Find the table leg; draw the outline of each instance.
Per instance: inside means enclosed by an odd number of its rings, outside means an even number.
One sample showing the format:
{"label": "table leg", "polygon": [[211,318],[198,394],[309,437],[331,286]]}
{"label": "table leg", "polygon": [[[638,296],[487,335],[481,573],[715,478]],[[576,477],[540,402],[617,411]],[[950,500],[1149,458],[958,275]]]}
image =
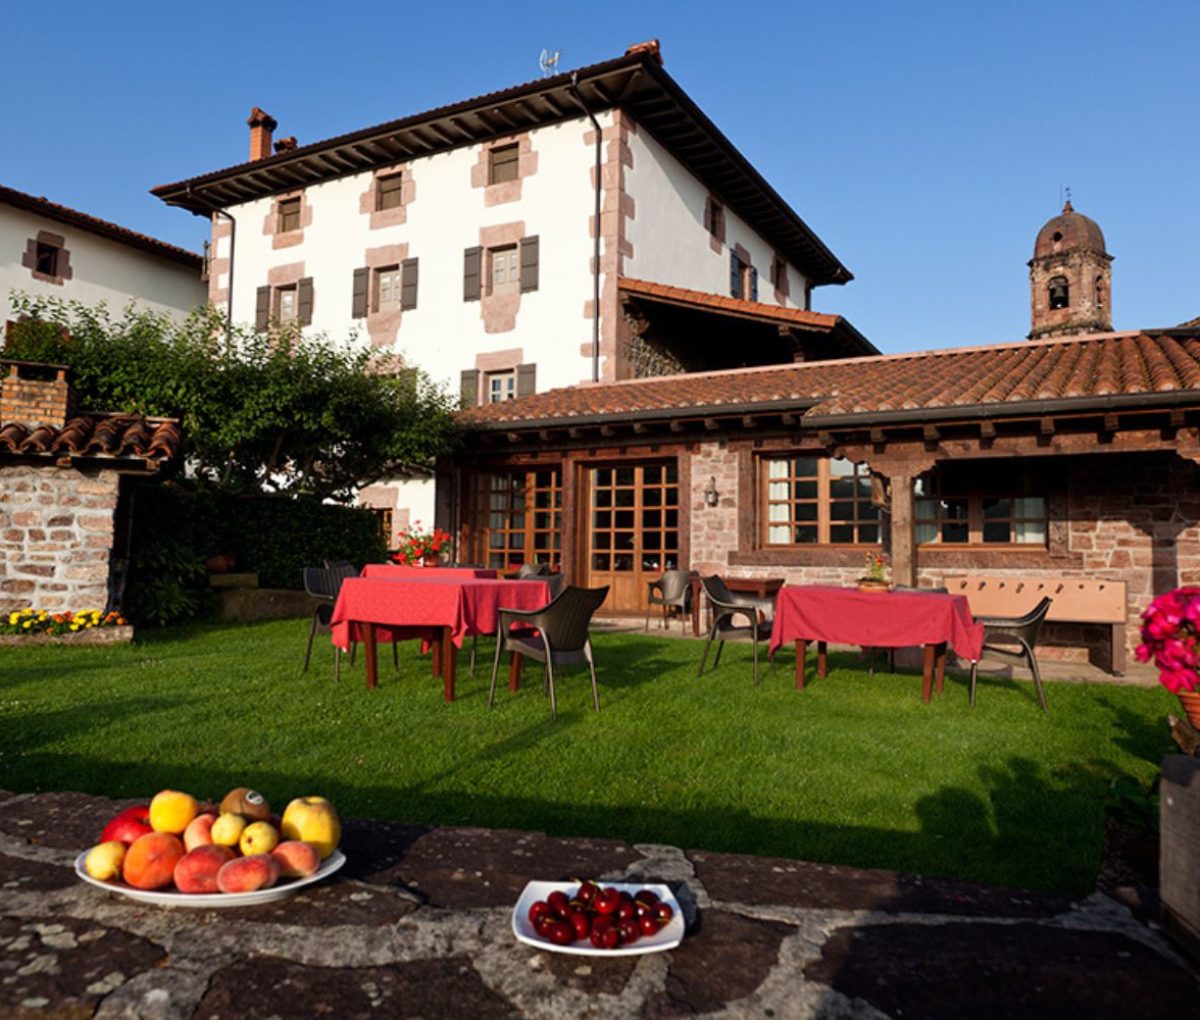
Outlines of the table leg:
{"label": "table leg", "polygon": [[795,671],[795,683],[796,689],[803,689],[805,686],[805,661],[808,641],[804,640],[798,638],[795,643],[796,658]]}
{"label": "table leg", "polygon": [[450,628],[441,628],[441,655],[443,671],[444,695],[444,702],[453,702],[455,698],[455,691],[457,648],[452,639]]}
{"label": "table leg", "polygon": [[923,664],[923,676],[922,699],[927,704],[931,699],[935,652],[936,645],[927,643],[924,647]]}
{"label": "table leg", "polygon": [[823,641],[817,641],[817,674],[818,678],[825,678],[827,674],[827,643]]}
{"label": "table leg", "polygon": [[519,690],[520,679],[523,662],[523,656],[515,652],[510,655],[509,686],[510,691],[515,692]]}
{"label": "table leg", "polygon": [[366,685],[368,689],[375,689],[377,685],[377,648],[375,626],[371,623],[364,623],[363,628],[363,637],[366,674]]}
{"label": "table leg", "polygon": [[937,644],[935,653],[936,675],[936,690],[937,694],[942,695],[944,688],[944,678],[947,653],[947,644],[944,642]]}
{"label": "table leg", "polygon": [[430,639],[431,665],[432,676],[437,677],[441,675],[443,671],[443,666],[442,662],[443,654],[443,637],[445,632],[444,628],[435,628]]}

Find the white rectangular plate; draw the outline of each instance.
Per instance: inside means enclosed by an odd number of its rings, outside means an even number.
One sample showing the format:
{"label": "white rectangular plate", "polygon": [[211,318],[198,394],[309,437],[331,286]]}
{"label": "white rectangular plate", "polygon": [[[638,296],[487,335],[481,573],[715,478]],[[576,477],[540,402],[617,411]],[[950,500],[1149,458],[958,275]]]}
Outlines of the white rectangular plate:
{"label": "white rectangular plate", "polygon": [[514,908],[512,926],[514,934],[519,941],[543,950],[575,955],[602,957],[628,956],[669,950],[676,947],[682,942],[685,932],[685,924],[679,903],[666,885],[645,883],[599,882],[603,887],[611,886],[632,895],[643,888],[652,891],[673,909],[672,920],[653,936],[640,938],[635,944],[609,949],[596,948],[586,939],[567,945],[555,944],[537,934],[528,918],[529,909],[536,901],[545,900],[553,891],[560,890],[570,895],[579,889],[580,882],[555,882],[534,880],[526,885]]}
{"label": "white rectangular plate", "polygon": [[84,866],[88,851],[84,851],[76,858],[75,869],[80,879],[101,889],[141,902],[157,905],[209,909],[248,906],[276,901],[287,897],[301,888],[322,880],[342,867],[346,859],[340,849],[335,851],[321,863],[317,871],[305,878],[287,879],[268,888],[244,893],[209,893],[191,894],[170,890],[141,890],[120,882],[98,880],[89,875]]}

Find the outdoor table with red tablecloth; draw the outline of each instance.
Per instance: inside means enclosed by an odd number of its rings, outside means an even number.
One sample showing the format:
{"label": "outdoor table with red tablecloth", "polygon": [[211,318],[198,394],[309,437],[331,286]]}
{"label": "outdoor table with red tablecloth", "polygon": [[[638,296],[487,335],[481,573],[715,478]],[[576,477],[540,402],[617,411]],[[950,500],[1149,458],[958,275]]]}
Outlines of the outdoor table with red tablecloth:
{"label": "outdoor table with red tablecloth", "polygon": [[[480,578],[395,576],[348,578],[342,584],[331,619],[331,642],[346,651],[353,640],[364,642],[368,689],[377,686],[376,642],[420,638],[429,642],[433,650],[433,672],[443,677],[445,701],[454,701],[456,651],[466,636],[496,633],[500,608],[537,609],[550,602],[550,586],[541,578],[516,581]],[[441,573],[425,567],[429,574]]]}
{"label": "outdoor table with red tablecloth", "polygon": [[935,668],[938,693],[943,689],[945,657],[947,645],[963,658],[976,661],[981,654],[984,626],[975,622],[965,596],[915,591],[870,591],[830,586],[782,587],[776,598],[770,654],[789,641],[796,642],[796,687],[804,687],[804,660],[808,642],[818,642],[818,677],[825,677],[827,642],[885,648],[924,646],[923,700],[929,701]]}
{"label": "outdoor table with red tablecloth", "polygon": [[445,579],[496,579],[497,570],[490,568],[450,567],[430,567],[394,564],[368,564],[363,568],[361,576],[368,578],[409,578],[430,580]]}

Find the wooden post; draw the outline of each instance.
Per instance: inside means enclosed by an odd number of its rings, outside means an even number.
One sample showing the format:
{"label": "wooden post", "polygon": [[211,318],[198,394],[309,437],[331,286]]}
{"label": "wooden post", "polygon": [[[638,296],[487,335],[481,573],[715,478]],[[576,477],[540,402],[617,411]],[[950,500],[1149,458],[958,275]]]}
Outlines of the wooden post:
{"label": "wooden post", "polygon": [[913,476],[909,474],[893,474],[890,480],[892,581],[899,585],[916,586],[916,565],[915,561]]}

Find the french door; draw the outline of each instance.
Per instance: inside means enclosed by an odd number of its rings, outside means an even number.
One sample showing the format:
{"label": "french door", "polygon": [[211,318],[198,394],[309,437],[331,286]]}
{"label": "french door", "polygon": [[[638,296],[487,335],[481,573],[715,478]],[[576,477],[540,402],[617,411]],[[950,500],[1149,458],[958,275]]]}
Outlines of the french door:
{"label": "french door", "polygon": [[610,611],[638,612],[646,610],[647,582],[659,578],[664,570],[679,568],[679,494],[677,466],[675,459],[587,468],[586,574],[588,587],[611,586],[605,608]]}

